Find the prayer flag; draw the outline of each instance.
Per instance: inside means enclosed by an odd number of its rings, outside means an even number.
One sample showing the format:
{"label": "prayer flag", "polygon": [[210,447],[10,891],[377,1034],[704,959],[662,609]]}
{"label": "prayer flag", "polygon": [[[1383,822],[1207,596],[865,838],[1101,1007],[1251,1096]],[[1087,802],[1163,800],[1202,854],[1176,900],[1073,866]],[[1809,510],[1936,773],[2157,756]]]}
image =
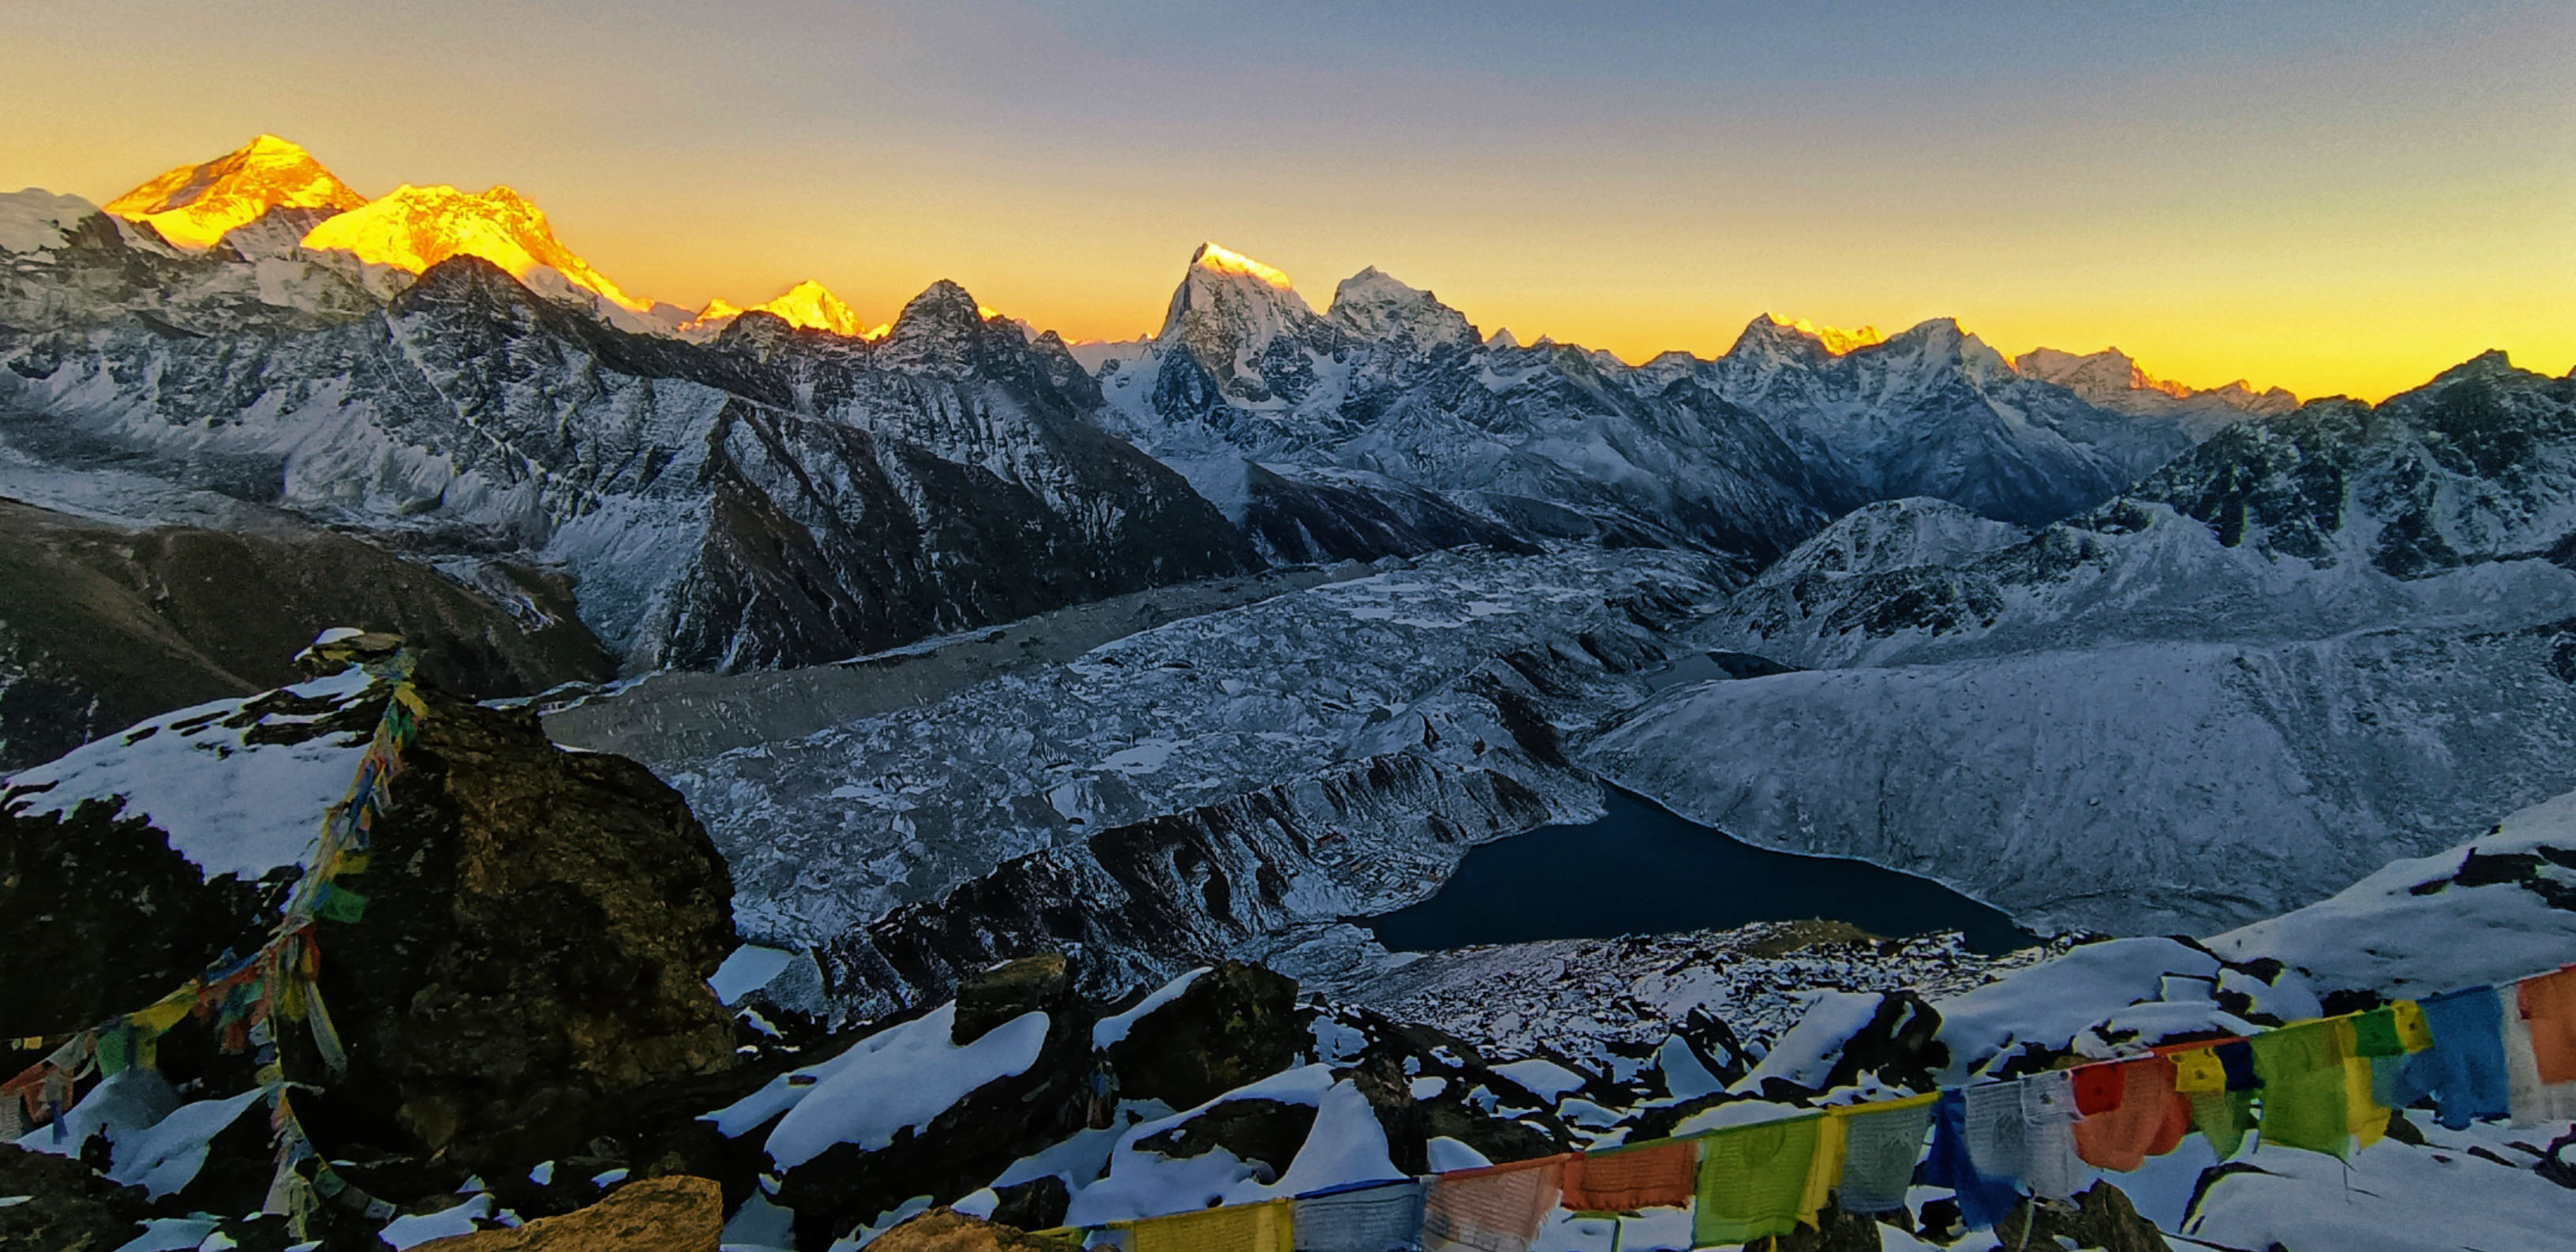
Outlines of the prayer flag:
{"label": "prayer flag", "polygon": [[1551,1157],[1441,1174],[1430,1179],[1425,1192],[1424,1244],[1435,1251],[1454,1246],[1482,1252],[1525,1252],[1559,1199],[1566,1156]]}
{"label": "prayer flag", "polygon": [[1134,1238],[1135,1252],[1292,1252],[1293,1232],[1287,1201],[1279,1200],[1256,1204],[1215,1208],[1142,1220],[1127,1225]]}
{"label": "prayer flag", "polygon": [[1930,1128],[1938,1095],[1927,1095],[1906,1100],[1836,1108],[1831,1113],[1841,1124],[1846,1154],[1837,1187],[1839,1207],[1852,1213],[1873,1214],[1902,1209]]}
{"label": "prayer flag", "polygon": [[2175,1089],[2176,1066],[2167,1058],[2154,1056],[2093,1068],[2110,1070],[2119,1078],[2119,1097],[2111,1111],[2089,1115],[2072,1128],[2079,1157],[2097,1167],[2125,1172],[2141,1168],[2146,1158],[2171,1153],[2191,1127],[2191,1107]]}
{"label": "prayer flag", "polygon": [[1937,1099],[1932,1149],[1926,1163],[1925,1180],[1929,1185],[1949,1187],[1955,1194],[1969,1228],[1989,1228],[2011,1212],[2020,1200],[2017,1179],[2009,1175],[1999,1177],[1980,1172],[1971,1144],[1969,1110],[1965,1090],[1944,1090]]}
{"label": "prayer flag", "polygon": [[2234,1156],[2241,1147],[2245,1132],[2255,1127],[2254,1095],[2251,1091],[2196,1091],[2184,1097],[2190,1106],[2193,1128],[2201,1133],[2221,1160]]}
{"label": "prayer flag", "polygon": [[2518,1008],[2530,1034],[2539,1079],[2543,1084],[2576,1083],[2576,964],[2553,973],[2525,979],[2519,985]]}
{"label": "prayer flag", "polygon": [[2088,1119],[2117,1110],[2120,1106],[2126,1079],[2124,1065],[2115,1061],[2081,1067],[2073,1071],[2072,1083],[2078,1112]]}
{"label": "prayer flag", "polygon": [[2509,1083],[2502,1039],[2502,1005],[2494,987],[2473,987],[2422,1000],[2421,1011],[2430,1028],[2432,1048],[2416,1058],[2409,1070],[2418,1085],[2431,1090],[2437,1099],[2439,1124],[2454,1130],[2467,1128],[2475,1118],[2506,1116],[2509,1112]]}
{"label": "prayer flag", "polygon": [[2019,1172],[2023,1182],[2034,1194],[2061,1199],[2070,1198],[2079,1189],[2086,1169],[2076,1150],[2073,1132],[2078,1117],[2069,1072],[2058,1070],[2030,1074],[2019,1082],[2026,1128],[2024,1142],[2026,1155]]}
{"label": "prayer flag", "polygon": [[1365,1184],[1296,1198],[1292,1207],[1293,1240],[1296,1252],[1410,1252],[1419,1245],[1423,1211],[1423,1185],[1417,1180]]}
{"label": "prayer flag", "polygon": [[1566,1164],[1562,1205],[1572,1211],[1618,1213],[1653,1207],[1685,1207],[1693,1202],[1697,1167],[1697,1146],[1691,1141],[1676,1140],[1578,1155]]}
{"label": "prayer flag", "polygon": [[2214,1052],[2206,1047],[2173,1053],[2171,1057],[2176,1069],[2176,1090],[2186,1094],[2204,1092],[2224,1092],[2227,1088],[2225,1069]]}
{"label": "prayer flag", "polygon": [[2517,1126],[2547,1125],[2576,1119],[2576,1083],[2549,1083],[2540,1076],[2537,1050],[2530,1029],[2531,1023],[2513,1011],[2502,1013],[2502,1038],[2508,1084],[2508,1104],[2510,1119]]}
{"label": "prayer flag", "polygon": [[1810,1177],[1826,1117],[1818,1113],[1724,1128],[1703,1137],[1693,1225],[1693,1247],[1743,1243],[1767,1235],[1785,1235],[1795,1231],[1809,1195]]}
{"label": "prayer flag", "polygon": [[2257,1072],[2262,1082],[2261,1132],[2264,1144],[2302,1148],[2343,1157],[2348,1154],[2351,1128],[2344,1052],[2339,1021],[2321,1020],[2273,1029],[2251,1040]]}

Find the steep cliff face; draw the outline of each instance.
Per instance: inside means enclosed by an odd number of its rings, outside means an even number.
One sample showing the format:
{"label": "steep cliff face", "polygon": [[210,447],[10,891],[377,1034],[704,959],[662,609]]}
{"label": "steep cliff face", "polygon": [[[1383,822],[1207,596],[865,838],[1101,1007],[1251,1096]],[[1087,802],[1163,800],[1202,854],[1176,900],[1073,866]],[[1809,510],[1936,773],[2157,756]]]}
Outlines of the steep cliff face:
{"label": "steep cliff face", "polygon": [[560,566],[573,575],[581,619],[630,667],[740,668],[824,661],[1126,590],[1241,570],[1253,560],[1235,531],[1173,474],[1088,424],[1081,395],[1057,388],[1061,351],[978,314],[970,297],[948,285],[923,296],[880,344],[787,329],[764,314],[743,319],[716,345],[621,333],[580,311],[542,299],[485,261],[463,256],[433,267],[377,313],[299,333],[164,337],[127,316],[94,333],[64,327],[0,336],[0,405],[17,415],[0,434],[45,471],[23,473],[22,498],[97,501],[102,473],[222,493],[369,530],[468,573],[496,557]]}

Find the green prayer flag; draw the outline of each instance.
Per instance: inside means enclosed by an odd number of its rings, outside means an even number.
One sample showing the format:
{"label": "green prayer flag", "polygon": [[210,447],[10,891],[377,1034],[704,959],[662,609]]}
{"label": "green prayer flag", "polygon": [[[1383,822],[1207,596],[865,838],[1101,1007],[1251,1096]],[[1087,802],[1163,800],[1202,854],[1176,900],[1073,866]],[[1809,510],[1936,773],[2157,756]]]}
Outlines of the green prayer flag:
{"label": "green prayer flag", "polygon": [[369,900],[366,895],[335,885],[327,885],[316,911],[318,916],[336,921],[351,923],[359,921]]}
{"label": "green prayer flag", "polygon": [[101,1029],[98,1037],[97,1056],[100,1073],[104,1076],[114,1076],[132,1065],[132,1027],[121,1020]]}
{"label": "green prayer flag", "polygon": [[2346,1075],[2337,1022],[2329,1019],[2271,1030],[2251,1039],[2256,1071],[2262,1082],[2261,1134],[2265,1144],[2302,1148],[2343,1157],[2349,1151],[2350,1131]]}
{"label": "green prayer flag", "polygon": [[2385,1007],[2362,1014],[2354,1019],[2355,1055],[2367,1058],[2405,1055],[2407,1049],[2400,1035],[2396,1012],[2393,1007]]}
{"label": "green prayer flag", "polygon": [[2221,1161],[2234,1156],[2241,1147],[2245,1133],[2255,1126],[2253,1091],[2221,1091],[2198,1091],[2184,1094],[2191,1108],[2194,1129],[2200,1132]]}
{"label": "green prayer flag", "polygon": [[1693,1247],[1743,1243],[1767,1235],[1787,1235],[1796,1230],[1824,1115],[1820,1114],[1725,1128],[1712,1133],[1702,1141],[1693,1226]]}

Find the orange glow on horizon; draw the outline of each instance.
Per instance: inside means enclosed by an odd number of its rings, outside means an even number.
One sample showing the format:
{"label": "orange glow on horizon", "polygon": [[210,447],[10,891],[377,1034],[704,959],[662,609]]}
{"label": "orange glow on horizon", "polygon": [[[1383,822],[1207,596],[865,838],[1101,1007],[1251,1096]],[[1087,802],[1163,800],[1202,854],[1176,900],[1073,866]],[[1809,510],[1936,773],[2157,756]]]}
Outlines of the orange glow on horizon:
{"label": "orange glow on horizon", "polygon": [[[2212,297],[2201,280],[2143,263],[2148,280],[2072,282],[1957,262],[1955,280],[1913,277],[1888,300],[1877,272],[1857,253],[1805,274],[1763,257],[1752,264],[1704,241],[1651,250],[1620,246],[1615,237],[1553,234],[1527,248],[1415,247],[1400,267],[1416,279],[1439,273],[1441,298],[1482,326],[1523,326],[1522,339],[1584,345],[1636,364],[1676,348],[1706,359],[1724,352],[1750,314],[1743,293],[1761,289],[1845,314],[1861,307],[1971,317],[2006,359],[2045,344],[2134,343],[2158,369],[2137,368],[2133,385],[2182,396],[2213,389],[2205,380],[2259,378],[2310,396],[2340,393],[2382,399],[2490,348],[2509,349],[2523,367],[2557,374],[2576,358],[2576,304],[2544,297],[2499,254],[2486,284],[2461,287],[2458,274],[2367,278],[2334,270],[2327,293],[2287,259],[2239,278],[2259,290]],[[220,158],[167,171],[107,203],[115,214],[150,225],[179,247],[205,248],[277,205],[339,212],[308,232],[303,242],[416,273],[453,255],[477,255],[544,289],[576,288],[641,319],[629,329],[699,325],[737,315],[747,307],[711,299],[695,321],[621,288],[554,238],[544,213],[506,185],[473,195],[449,186],[403,186],[371,203],[293,143],[267,134]],[[1166,304],[1175,276],[1161,247],[1073,248],[1061,233],[946,244],[957,228],[935,216],[906,218],[872,256],[834,253],[849,236],[799,227],[780,256],[812,255],[817,238],[829,240],[821,258],[845,276],[857,265],[866,301],[899,306],[935,278],[957,277],[1033,329],[1054,327],[1067,342],[1130,341],[1139,313]],[[702,289],[701,269],[729,267],[725,256],[671,249],[668,228],[642,235],[615,222],[584,230],[588,246],[664,286]],[[865,326],[840,298],[810,278],[758,306],[795,324],[873,340],[891,325]],[[1287,270],[1210,242],[1190,256],[1191,267],[1294,291]],[[1850,329],[1769,313],[1840,355],[1885,339],[1873,325]],[[1340,269],[1346,258],[1319,252],[1311,231],[1290,234],[1304,268]],[[1656,284],[1703,273],[1706,290],[1682,302]],[[738,243],[729,228],[693,226],[684,237]],[[1798,224],[1767,220],[1754,225],[1793,237]],[[2481,332],[2497,325],[2521,327],[2514,336]],[[958,268],[920,258],[965,257]]]}

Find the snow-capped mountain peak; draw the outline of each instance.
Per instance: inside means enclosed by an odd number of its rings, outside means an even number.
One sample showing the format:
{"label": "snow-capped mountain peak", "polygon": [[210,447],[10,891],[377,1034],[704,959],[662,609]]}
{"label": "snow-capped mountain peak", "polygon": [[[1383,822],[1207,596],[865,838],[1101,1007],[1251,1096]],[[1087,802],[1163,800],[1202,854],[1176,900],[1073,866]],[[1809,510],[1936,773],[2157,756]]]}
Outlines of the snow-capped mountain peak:
{"label": "snow-capped mountain peak", "polygon": [[346,251],[361,261],[418,274],[455,255],[472,255],[491,262],[540,293],[559,298],[572,296],[574,288],[601,303],[640,317],[654,312],[653,303],[630,296],[555,238],[543,211],[508,186],[496,186],[482,193],[466,193],[454,187],[403,185],[384,197],[321,222],[302,239],[302,246],[315,251]]}
{"label": "snow-capped mountain peak", "polygon": [[1482,340],[1477,330],[1461,312],[1440,302],[1432,292],[1412,287],[1371,266],[1339,284],[1326,316],[1331,323],[1359,337],[1374,341],[1408,341],[1415,352],[1427,352],[1444,344],[1471,348]]}
{"label": "snow-capped mountain peak", "polygon": [[1158,340],[1182,345],[1221,386],[1253,399],[1268,394],[1262,362],[1278,341],[1329,341],[1333,332],[1296,291],[1285,272],[1209,242],[1195,251],[1188,270],[1172,298]]}
{"label": "snow-capped mountain peak", "polygon": [[683,335],[713,334],[746,312],[772,313],[793,327],[821,330],[846,337],[874,339],[884,337],[891,325],[868,326],[852,308],[817,281],[808,278],[767,302],[741,307],[719,298],[711,300],[699,314],[681,328]]}
{"label": "snow-capped mountain peak", "polygon": [[1194,269],[1202,269],[1215,274],[1246,277],[1283,292],[1293,291],[1293,284],[1288,275],[1275,268],[1209,241],[1203,242],[1193,255],[1191,263]]}
{"label": "snow-capped mountain peak", "polygon": [[366,198],[342,183],[298,144],[263,133],[238,149],[204,163],[174,168],[107,202],[105,212],[151,226],[173,245],[200,250],[212,248],[234,229],[251,223],[280,207],[342,212],[366,205]]}

